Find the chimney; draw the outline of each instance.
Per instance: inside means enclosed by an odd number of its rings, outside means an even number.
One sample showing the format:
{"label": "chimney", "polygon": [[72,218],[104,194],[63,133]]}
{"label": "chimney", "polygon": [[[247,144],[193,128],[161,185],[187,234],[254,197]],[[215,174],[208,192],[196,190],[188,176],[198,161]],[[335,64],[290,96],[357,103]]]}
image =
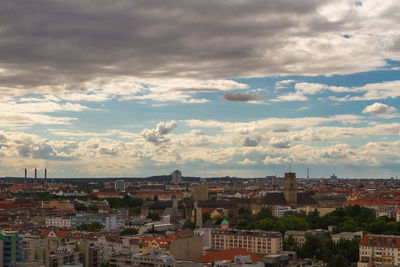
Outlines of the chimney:
{"label": "chimney", "polygon": [[34,176],[36,180],[37,176],[37,169],[34,170],[35,176]]}
{"label": "chimney", "polygon": [[27,178],[27,169],[25,167],[25,178]]}
{"label": "chimney", "polygon": [[47,179],[47,169],[45,169],[44,178]]}

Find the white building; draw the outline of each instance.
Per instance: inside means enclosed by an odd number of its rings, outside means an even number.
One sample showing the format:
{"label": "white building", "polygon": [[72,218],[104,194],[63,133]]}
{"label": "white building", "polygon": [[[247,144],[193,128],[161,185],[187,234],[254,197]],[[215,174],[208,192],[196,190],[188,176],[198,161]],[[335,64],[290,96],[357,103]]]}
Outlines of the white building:
{"label": "white building", "polygon": [[285,213],[291,212],[298,213],[299,211],[298,209],[294,209],[289,206],[276,206],[272,208],[272,212],[274,217],[281,218],[283,217],[287,214]]}
{"label": "white building", "polygon": [[114,184],[115,188],[116,191],[119,192],[124,192],[125,190],[125,184],[124,180],[116,180]]}
{"label": "white building", "polygon": [[400,262],[400,236],[378,235],[367,235],[362,238],[360,242],[359,253],[359,261],[357,265],[359,267],[382,266],[399,266]]}
{"label": "white building", "polygon": [[177,184],[182,183],[182,175],[181,171],[177,170],[176,170],[171,174],[172,178],[172,183]]}
{"label": "white building", "polygon": [[46,218],[46,227],[54,227],[63,228],[67,228],[71,227],[71,221],[69,217],[49,217],[51,218]]}

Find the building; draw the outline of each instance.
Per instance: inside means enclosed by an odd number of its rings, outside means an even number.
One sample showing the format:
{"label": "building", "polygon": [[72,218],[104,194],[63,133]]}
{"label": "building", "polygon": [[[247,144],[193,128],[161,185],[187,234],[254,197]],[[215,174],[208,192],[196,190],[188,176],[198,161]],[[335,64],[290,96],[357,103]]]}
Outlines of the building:
{"label": "building", "polygon": [[361,231],[357,232],[343,232],[336,234],[334,234],[331,236],[333,241],[336,243],[338,243],[341,239],[348,240],[352,240],[358,238],[360,238],[360,240],[363,236],[363,232]]}
{"label": "building", "polygon": [[359,253],[359,261],[357,265],[359,267],[382,266],[399,266],[400,262],[400,236],[376,235],[367,235],[362,238],[360,242]]}
{"label": "building", "polygon": [[172,176],[172,180],[171,180],[173,184],[177,184],[182,183],[182,175],[181,171],[177,170],[176,170],[170,175]]}
{"label": "building", "polygon": [[71,227],[77,227],[81,225],[82,224],[89,224],[94,222],[102,224],[105,230],[116,230],[120,228],[121,227],[120,222],[115,216],[100,216],[81,214],[79,214],[75,216],[71,216]]}
{"label": "building", "polygon": [[297,192],[296,177],[296,173],[285,173],[284,184],[284,192],[277,192],[267,193],[261,200],[261,204],[268,207],[281,206],[289,206],[293,208],[298,208],[302,210],[304,209],[313,211],[314,209],[318,207],[318,203],[306,192]]}
{"label": "building", "polygon": [[306,239],[310,236],[316,236],[324,238],[329,238],[329,231],[324,229],[313,229],[311,230],[303,231],[299,231],[289,230],[285,232],[284,237],[287,238],[290,236],[294,239],[296,246],[300,247],[305,244]]}
{"label": "building", "polygon": [[280,218],[284,217],[286,214],[286,213],[290,212],[294,213],[298,213],[299,211],[298,209],[294,209],[289,206],[274,206],[272,209],[272,213],[274,217]]}
{"label": "building", "polygon": [[[205,263],[214,264],[214,266],[254,266],[258,266],[263,267],[262,260],[260,257],[242,248],[232,248],[232,249],[216,251],[210,252],[204,255],[197,259],[197,261]],[[260,263],[259,265],[251,265],[253,264]],[[247,265],[241,265],[245,263]]]}
{"label": "building", "polygon": [[192,188],[192,194],[193,200],[198,201],[204,201],[208,200],[208,186],[205,184],[199,184],[201,185],[197,185]]}
{"label": "building", "polygon": [[0,266],[8,267],[11,263],[16,263],[14,262],[22,261],[23,257],[22,242],[21,244],[22,238],[18,236],[18,233],[12,232],[2,232],[4,233],[0,233]]}
{"label": "building", "polygon": [[289,206],[297,206],[297,190],[296,175],[297,174],[289,172],[291,173],[285,173],[284,184],[284,196],[286,201]]}
{"label": "building", "polygon": [[63,228],[67,228],[71,227],[71,219],[68,217],[49,217],[51,218],[46,218],[46,227],[52,227]]}
{"label": "building", "polygon": [[267,254],[278,254],[282,249],[282,237],[281,233],[277,232],[257,231],[238,230],[232,229],[215,229],[211,231],[211,245],[213,249],[224,250],[234,248],[241,248],[245,249],[250,252],[254,253]]}
{"label": "building", "polygon": [[115,186],[115,190],[118,192],[124,192],[125,190],[125,184],[124,180],[116,180],[114,186]]}
{"label": "building", "polygon": [[171,256],[166,254],[162,251],[155,250],[150,253],[146,254],[136,254],[130,257],[128,256],[114,256],[109,259],[109,263],[110,267],[129,267],[133,266],[154,267],[201,267],[204,265],[190,261],[182,261],[176,260]]}

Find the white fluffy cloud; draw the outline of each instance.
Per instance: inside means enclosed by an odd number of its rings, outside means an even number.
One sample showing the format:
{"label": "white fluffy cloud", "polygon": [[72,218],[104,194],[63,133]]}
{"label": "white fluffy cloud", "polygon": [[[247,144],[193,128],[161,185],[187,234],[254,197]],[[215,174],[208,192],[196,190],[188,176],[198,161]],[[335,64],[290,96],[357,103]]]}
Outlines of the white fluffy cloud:
{"label": "white fluffy cloud", "polygon": [[154,144],[159,144],[165,142],[169,141],[168,140],[165,136],[177,127],[177,125],[176,121],[170,121],[168,122],[161,122],[157,124],[156,128],[150,129],[144,129],[141,134],[142,134],[143,138],[147,141]]}
{"label": "white fluffy cloud", "polygon": [[375,102],[377,103],[375,103],[364,108],[363,113],[367,113],[371,114],[380,115],[385,114],[392,113],[396,112],[396,108],[388,106],[388,105],[381,103]]}

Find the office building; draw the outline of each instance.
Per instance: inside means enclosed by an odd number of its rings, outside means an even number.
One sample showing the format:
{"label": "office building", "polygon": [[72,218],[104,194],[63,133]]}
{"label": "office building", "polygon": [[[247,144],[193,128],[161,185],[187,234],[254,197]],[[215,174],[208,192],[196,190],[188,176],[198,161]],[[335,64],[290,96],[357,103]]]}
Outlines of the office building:
{"label": "office building", "polygon": [[256,231],[239,230],[229,229],[221,230],[223,229],[215,229],[211,231],[211,245],[213,249],[224,250],[234,248],[243,248],[250,252],[254,253],[267,254],[278,254],[282,249],[282,235],[278,232]]}

